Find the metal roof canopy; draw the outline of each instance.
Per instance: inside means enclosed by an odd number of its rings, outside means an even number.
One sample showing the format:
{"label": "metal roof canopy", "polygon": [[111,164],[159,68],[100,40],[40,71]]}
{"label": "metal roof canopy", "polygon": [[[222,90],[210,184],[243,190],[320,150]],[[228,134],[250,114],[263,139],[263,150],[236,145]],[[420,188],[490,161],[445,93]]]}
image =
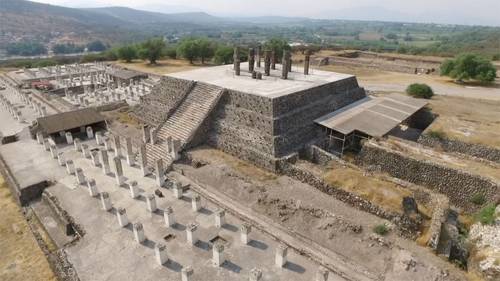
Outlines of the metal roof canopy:
{"label": "metal roof canopy", "polygon": [[413,98],[398,94],[392,94],[381,97],[367,97],[352,104],[319,118],[314,121],[316,123],[330,129],[346,135],[353,133],[354,131],[358,131],[373,137],[382,137],[388,133],[419,110],[427,105],[427,101]]}
{"label": "metal roof canopy", "polygon": [[105,120],[104,116],[99,113],[95,108],[83,108],[85,109],[74,110],[76,111],[65,112],[57,114],[39,118],[37,118],[37,122],[43,132],[47,134],[51,134],[59,132],[73,129],[102,122],[106,121]]}

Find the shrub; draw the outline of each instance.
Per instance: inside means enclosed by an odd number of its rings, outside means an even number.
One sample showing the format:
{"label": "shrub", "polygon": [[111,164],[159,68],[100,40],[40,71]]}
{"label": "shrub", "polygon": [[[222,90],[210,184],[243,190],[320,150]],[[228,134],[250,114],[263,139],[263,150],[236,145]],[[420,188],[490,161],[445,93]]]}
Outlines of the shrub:
{"label": "shrub", "polygon": [[427,133],[430,137],[435,138],[441,140],[447,139],[446,138],[446,133],[442,131],[436,130],[432,130]]}
{"label": "shrub", "polygon": [[406,90],[407,94],[411,95],[412,97],[419,98],[430,99],[434,94],[434,93],[431,87],[425,84],[420,84],[416,83],[408,86]]}
{"label": "shrub", "polygon": [[385,224],[378,224],[380,225],[376,225],[373,229],[373,233],[374,232],[377,234],[382,235],[386,235],[389,231],[389,229],[387,225]]}
{"label": "shrub", "polygon": [[476,205],[482,205],[487,202],[486,201],[485,195],[481,193],[476,193],[471,197],[470,201]]}
{"label": "shrub", "polygon": [[495,208],[496,208],[495,204],[489,204],[483,208],[477,213],[476,212],[475,219],[476,221],[486,225],[490,225],[494,223],[495,219]]}
{"label": "shrub", "polygon": [[445,60],[441,66],[441,75],[445,75],[455,79],[459,81],[472,80],[477,80],[481,82],[487,83],[495,81],[496,76],[496,69],[492,63],[485,58],[478,55],[472,54],[463,54],[452,60]]}

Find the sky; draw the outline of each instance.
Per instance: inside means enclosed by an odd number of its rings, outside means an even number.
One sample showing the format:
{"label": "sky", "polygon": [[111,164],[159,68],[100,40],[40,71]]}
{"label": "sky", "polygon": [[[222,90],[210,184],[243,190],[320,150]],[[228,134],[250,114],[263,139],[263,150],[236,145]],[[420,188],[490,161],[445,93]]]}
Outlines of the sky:
{"label": "sky", "polygon": [[293,16],[328,19],[353,19],[419,22],[446,23],[477,25],[493,25],[500,26],[500,0],[419,0],[415,1],[404,0],[262,0],[133,0],[34,0],[40,2],[71,7],[88,7],[123,6],[161,12],[203,11],[213,15],[242,17],[243,16]]}

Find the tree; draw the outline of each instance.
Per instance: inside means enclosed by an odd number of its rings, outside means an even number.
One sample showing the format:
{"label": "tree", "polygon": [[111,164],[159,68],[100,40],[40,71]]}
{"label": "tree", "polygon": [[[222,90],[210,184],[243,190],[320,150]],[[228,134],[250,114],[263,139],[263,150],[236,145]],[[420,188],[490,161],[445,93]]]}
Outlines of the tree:
{"label": "tree", "polygon": [[292,49],[285,39],[279,38],[273,38],[264,44],[264,49],[271,50],[269,51],[274,51],[279,61],[282,58],[284,50],[289,51]]}
{"label": "tree", "polygon": [[198,58],[199,56],[203,65],[204,63],[206,58],[209,58],[213,56],[214,54],[214,49],[211,42],[209,40],[202,38],[200,38],[196,40],[195,44],[197,44],[197,52]]}
{"label": "tree", "polygon": [[188,60],[189,60],[190,64],[193,64],[194,58],[195,60],[198,55],[198,44],[197,44],[195,39],[191,38],[187,38],[189,39],[184,39],[179,45],[177,51],[178,54],[184,58]]}
{"label": "tree", "polygon": [[44,45],[34,42],[20,42],[18,43],[14,43],[8,44],[6,48],[7,54],[11,55],[32,56],[36,55],[45,54],[47,53],[47,50]]}
{"label": "tree", "polygon": [[483,57],[473,54],[463,54],[452,60],[445,60],[441,66],[441,75],[445,75],[455,79],[458,81],[471,80],[476,80],[487,83],[495,81],[496,75],[496,69],[491,62]]}
{"label": "tree", "polygon": [[408,86],[406,90],[407,94],[408,94],[416,98],[420,98],[429,99],[434,95],[434,93],[431,87],[426,84],[420,84],[416,83]]}
{"label": "tree", "polygon": [[150,64],[156,64],[157,60],[161,57],[166,46],[165,42],[164,42],[163,38],[153,38],[146,41],[141,44],[138,53],[139,57],[146,60],[149,60]]}
{"label": "tree", "polygon": [[229,64],[233,62],[233,55],[234,49],[229,46],[221,45],[219,46],[218,46],[215,52],[214,59],[215,63],[218,64]]}
{"label": "tree", "polygon": [[133,59],[137,58],[137,51],[135,47],[131,45],[127,45],[120,47],[117,51],[117,53],[118,57],[128,63],[132,62]]}
{"label": "tree", "polygon": [[99,40],[97,40],[92,42],[88,44],[87,43],[87,48],[89,52],[100,52],[106,50],[106,46]]}

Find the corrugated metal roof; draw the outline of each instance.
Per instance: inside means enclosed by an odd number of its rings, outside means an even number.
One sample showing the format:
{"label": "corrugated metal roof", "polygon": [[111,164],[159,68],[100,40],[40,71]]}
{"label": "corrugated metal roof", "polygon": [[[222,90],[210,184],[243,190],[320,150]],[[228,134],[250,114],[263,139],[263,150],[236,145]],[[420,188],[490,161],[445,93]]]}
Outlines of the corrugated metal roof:
{"label": "corrugated metal roof", "polygon": [[79,128],[79,127],[97,123],[102,122],[105,120],[104,116],[99,113],[95,108],[85,108],[77,110],[66,112],[39,118],[37,118],[38,125],[43,132],[47,134],[51,134],[72,129]]}
{"label": "corrugated metal roof", "polygon": [[381,97],[367,97],[363,99],[345,107],[319,118],[315,120],[315,122],[330,129],[337,131],[345,135],[349,134],[355,131],[359,131],[373,137],[381,137],[385,135],[390,131],[419,110],[428,104],[426,100],[412,98],[407,96],[396,94],[392,94]]}

